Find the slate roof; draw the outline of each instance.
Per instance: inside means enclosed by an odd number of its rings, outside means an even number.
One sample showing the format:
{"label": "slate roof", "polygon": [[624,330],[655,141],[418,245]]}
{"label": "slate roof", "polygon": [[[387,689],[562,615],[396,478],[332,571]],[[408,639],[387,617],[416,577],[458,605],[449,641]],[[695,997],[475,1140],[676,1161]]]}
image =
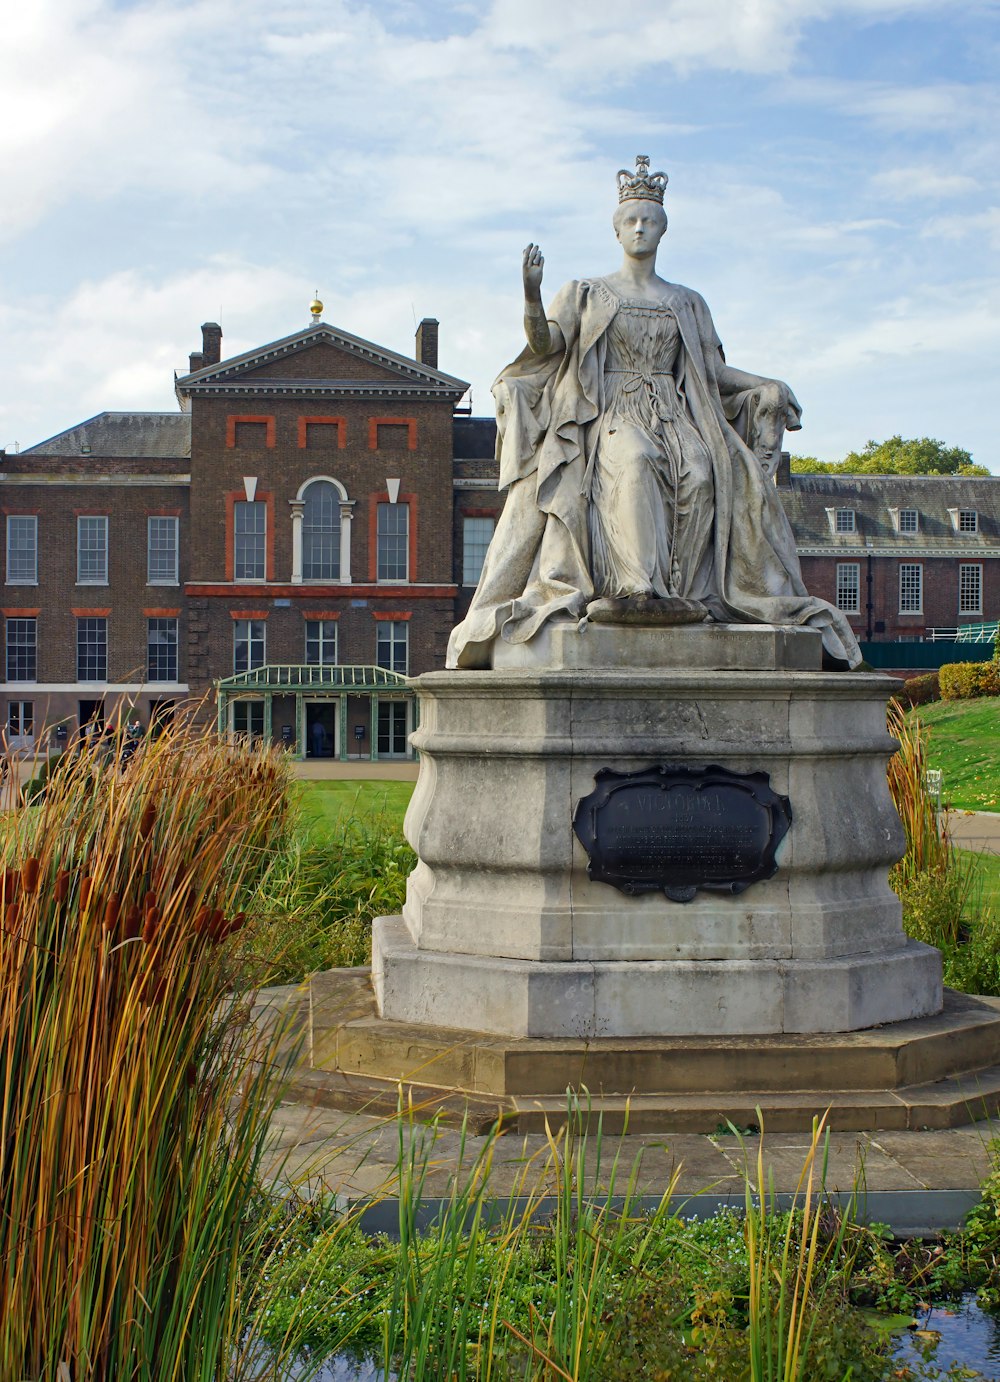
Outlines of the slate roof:
{"label": "slate roof", "polygon": [[[779,494],[794,533],[799,550],[834,552],[876,547],[880,550],[945,554],[951,551],[1000,551],[1000,477],[799,475],[792,473],[790,486],[779,488]],[[978,532],[958,532],[948,510],[974,509],[978,516]],[[916,509],[919,525],[916,533],[899,532],[890,510]],[[856,531],[836,533],[828,510],[854,510]]]}
{"label": "slate roof", "polygon": [[21,452],[22,455],[38,455],[111,458],[188,459],[191,451],[191,418],[187,413],[103,412]]}

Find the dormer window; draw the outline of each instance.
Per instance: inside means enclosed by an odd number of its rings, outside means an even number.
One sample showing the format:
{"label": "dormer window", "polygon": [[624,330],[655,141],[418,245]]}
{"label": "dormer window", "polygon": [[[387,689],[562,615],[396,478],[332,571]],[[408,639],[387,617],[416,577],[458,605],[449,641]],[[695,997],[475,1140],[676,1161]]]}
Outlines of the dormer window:
{"label": "dormer window", "polygon": [[976,510],[968,509],[959,509],[958,514],[958,531],[964,533],[974,533],[978,532],[978,514]]}
{"label": "dormer window", "polygon": [[837,508],[834,514],[834,528],[836,533],[854,533],[856,530],[856,515],[854,509],[843,509]]}
{"label": "dormer window", "polygon": [[899,509],[898,530],[901,534],[916,534],[919,530],[919,514],[917,509]]}

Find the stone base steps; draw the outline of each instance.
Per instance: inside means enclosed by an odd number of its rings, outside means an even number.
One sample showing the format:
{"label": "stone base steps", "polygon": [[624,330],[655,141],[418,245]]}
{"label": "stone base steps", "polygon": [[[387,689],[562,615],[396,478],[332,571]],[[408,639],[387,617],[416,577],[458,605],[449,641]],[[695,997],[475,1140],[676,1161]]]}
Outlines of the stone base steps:
{"label": "stone base steps", "polygon": [[808,1132],[814,1117],[830,1108],[829,1127],[839,1131],[944,1129],[1000,1114],[1000,1003],[946,991],[945,1009],[938,1016],[842,1034],[576,1040],[507,1038],[382,1020],[375,1011],[367,969],[316,974],[303,988],[259,995],[258,1021],[273,1022],[278,1015],[302,1036],[302,1056],[292,1076],[288,1097],[330,1108],[390,1117],[401,1106],[422,1122],[434,1118],[482,1134],[498,1120],[518,1133],[539,1132],[567,1121],[567,1090],[609,1134],[674,1132],[709,1133],[764,1124],[771,1132]]}

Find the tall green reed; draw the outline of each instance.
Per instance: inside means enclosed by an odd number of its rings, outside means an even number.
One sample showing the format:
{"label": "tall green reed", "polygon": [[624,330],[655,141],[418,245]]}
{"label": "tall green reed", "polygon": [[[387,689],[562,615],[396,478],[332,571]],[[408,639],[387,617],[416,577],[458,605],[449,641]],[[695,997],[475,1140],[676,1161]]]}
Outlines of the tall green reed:
{"label": "tall green reed", "polygon": [[278,758],[225,744],[182,726],[145,745],[124,773],[103,762],[99,748],[74,754],[7,836],[0,890],[0,1352],[6,1376],[38,1382],[107,1378],[119,1382],[207,1382],[224,1374],[241,1319],[238,1279],[245,1220],[276,1095],[269,1067],[272,1050],[262,1050],[243,997],[230,989],[225,942],[245,921],[233,905],[262,870],[285,824],[287,772]]}

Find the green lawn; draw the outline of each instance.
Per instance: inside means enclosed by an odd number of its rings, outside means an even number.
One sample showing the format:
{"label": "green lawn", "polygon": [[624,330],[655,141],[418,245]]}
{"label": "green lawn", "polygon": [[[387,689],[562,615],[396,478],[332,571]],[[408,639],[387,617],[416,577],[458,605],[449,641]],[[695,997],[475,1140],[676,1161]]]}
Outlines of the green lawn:
{"label": "green lawn", "polygon": [[1000,855],[981,853],[977,854],[971,851],[959,850],[961,859],[973,861],[982,887],[982,906],[991,908],[996,914],[1000,916]]}
{"label": "green lawn", "polygon": [[310,833],[319,838],[337,832],[342,816],[372,817],[386,814],[401,831],[404,815],[415,784],[407,781],[332,780],[328,781],[301,781],[294,784],[294,791],[301,806],[305,823]]}
{"label": "green lawn", "polygon": [[943,771],[943,801],[959,809],[1000,811],[1000,698],[990,697],[959,701],[943,701],[921,706],[912,711],[929,730],[929,767]]}

